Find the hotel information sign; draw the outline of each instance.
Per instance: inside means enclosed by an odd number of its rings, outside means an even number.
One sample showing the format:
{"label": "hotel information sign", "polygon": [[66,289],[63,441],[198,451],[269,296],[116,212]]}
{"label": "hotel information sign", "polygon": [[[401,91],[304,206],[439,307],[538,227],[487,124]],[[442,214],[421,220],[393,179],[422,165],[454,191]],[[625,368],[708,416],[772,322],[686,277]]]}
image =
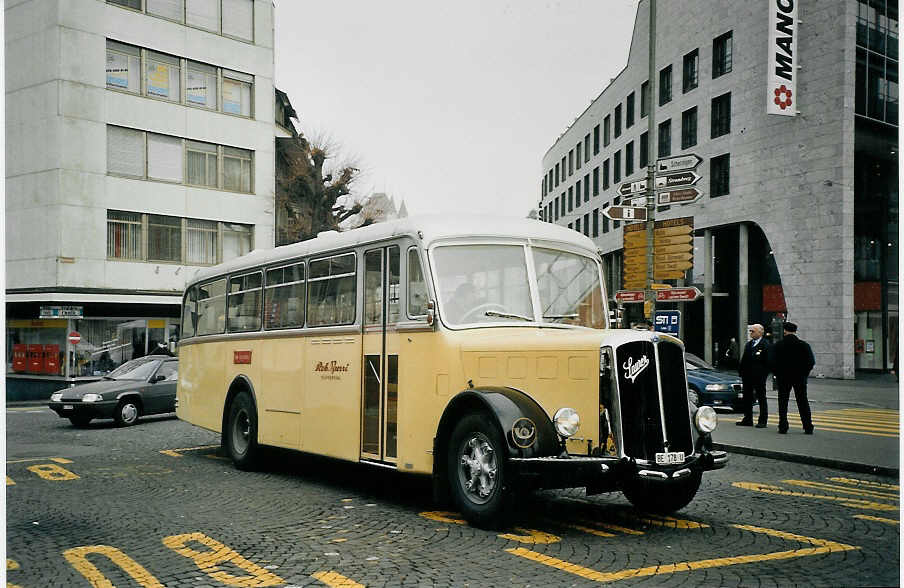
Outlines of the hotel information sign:
{"label": "hotel information sign", "polygon": [[40,306],[39,318],[42,319],[70,318],[83,318],[83,306]]}

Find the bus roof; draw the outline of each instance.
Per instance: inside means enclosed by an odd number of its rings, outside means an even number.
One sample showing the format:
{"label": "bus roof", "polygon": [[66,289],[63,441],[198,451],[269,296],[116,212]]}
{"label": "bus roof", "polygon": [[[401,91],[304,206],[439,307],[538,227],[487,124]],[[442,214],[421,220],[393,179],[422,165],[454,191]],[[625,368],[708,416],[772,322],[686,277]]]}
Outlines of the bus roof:
{"label": "bus roof", "polygon": [[457,214],[445,215],[436,214],[416,216],[377,223],[369,226],[340,232],[332,231],[320,233],[316,238],[270,249],[260,249],[218,265],[199,269],[186,281],[188,285],[244,268],[256,267],[286,260],[353,247],[405,235],[421,239],[423,246],[428,247],[436,241],[454,238],[493,238],[497,237],[531,239],[563,243],[593,252],[597,252],[597,246],[591,239],[573,230],[558,225],[525,218]]}

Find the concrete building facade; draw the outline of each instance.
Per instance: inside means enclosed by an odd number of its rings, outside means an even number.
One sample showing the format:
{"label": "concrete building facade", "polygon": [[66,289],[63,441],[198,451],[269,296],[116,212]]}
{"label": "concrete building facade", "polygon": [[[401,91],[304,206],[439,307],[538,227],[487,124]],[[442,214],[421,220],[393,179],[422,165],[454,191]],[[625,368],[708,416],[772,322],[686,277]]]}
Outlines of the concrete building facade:
{"label": "concrete building facade", "polygon": [[[539,209],[544,220],[569,226],[594,238],[605,256],[610,293],[622,287],[623,226],[600,213],[607,206],[626,203],[618,188],[623,183],[646,179],[647,167],[662,157],[696,154],[703,160],[697,168],[701,198],[694,203],[657,207],[656,219],[692,217],[694,229],[694,268],[675,284],[695,284],[707,295],[696,302],[666,307],[683,310],[687,350],[717,361],[733,336],[743,344],[748,323],[760,323],[779,330],[780,320],[794,321],[816,354],[815,374],[851,379],[858,369],[890,370],[897,352],[897,173],[897,0],[867,1],[796,2],[796,92],[791,99],[796,116],[767,115],[767,101],[773,101],[768,77],[775,46],[770,46],[770,13],[795,5],[792,0],[762,2],[687,0],[656,3],[655,79],[649,83],[650,0],[640,1],[627,66],[555,142],[543,158]],[[648,116],[654,116],[654,134],[648,138]],[[625,305],[629,314],[639,315],[640,305]]]}
{"label": "concrete building facade", "polygon": [[[274,245],[274,136],[289,134],[274,123],[274,7],[269,0],[11,0],[5,2],[6,98],[6,225],[7,379],[9,397],[24,397],[103,373],[113,365],[150,352],[178,335],[181,295],[186,274],[201,266],[212,265],[255,249]],[[76,344],[67,336],[75,331],[81,338]]]}

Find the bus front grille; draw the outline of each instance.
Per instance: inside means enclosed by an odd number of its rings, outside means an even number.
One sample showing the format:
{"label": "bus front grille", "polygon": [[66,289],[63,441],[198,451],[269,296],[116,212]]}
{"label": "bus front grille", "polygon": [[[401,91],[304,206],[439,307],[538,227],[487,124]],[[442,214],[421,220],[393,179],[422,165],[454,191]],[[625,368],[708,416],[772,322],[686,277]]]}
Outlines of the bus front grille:
{"label": "bus front grille", "polygon": [[633,458],[654,461],[656,453],[668,451],[683,451],[687,455],[692,453],[693,447],[687,401],[683,353],[679,345],[664,340],[656,344],[649,341],[635,341],[618,346],[615,354],[623,447],[625,455]]}

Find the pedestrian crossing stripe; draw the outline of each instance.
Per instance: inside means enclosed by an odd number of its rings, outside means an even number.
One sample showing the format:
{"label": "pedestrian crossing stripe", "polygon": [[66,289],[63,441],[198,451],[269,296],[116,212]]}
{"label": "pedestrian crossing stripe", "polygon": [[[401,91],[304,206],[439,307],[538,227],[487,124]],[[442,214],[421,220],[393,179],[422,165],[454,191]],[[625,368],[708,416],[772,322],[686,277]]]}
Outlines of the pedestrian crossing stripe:
{"label": "pedestrian crossing stripe", "polygon": [[[812,413],[812,421],[817,430],[848,433],[861,435],[899,438],[899,414],[897,410],[885,409],[866,410],[858,409],[839,409],[841,410],[818,411]],[[801,425],[799,414],[788,414],[789,424]],[[778,415],[771,415],[769,421],[772,425],[778,425]]]}
{"label": "pedestrian crossing stripe", "polygon": [[736,528],[811,545],[811,547],[777,552],[692,561],[622,570],[614,572],[602,572],[524,548],[505,549],[508,553],[591,580],[599,582],[611,582],[620,580],[691,571],[727,566],[840,552],[861,549],[856,546],[769,529],[746,525],[731,525]]}

